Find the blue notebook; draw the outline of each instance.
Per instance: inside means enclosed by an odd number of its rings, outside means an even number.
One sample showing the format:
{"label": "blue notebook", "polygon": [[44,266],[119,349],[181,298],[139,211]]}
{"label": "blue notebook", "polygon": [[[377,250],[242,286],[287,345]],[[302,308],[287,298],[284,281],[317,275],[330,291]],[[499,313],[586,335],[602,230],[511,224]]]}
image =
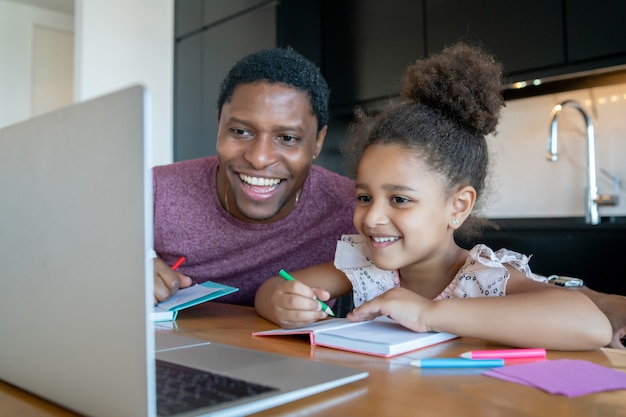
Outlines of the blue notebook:
{"label": "blue notebook", "polygon": [[215,299],[234,292],[238,291],[238,288],[209,281],[188,287],[180,290],[170,298],[156,305],[152,314],[152,320],[155,322],[175,320],[179,311],[183,309],[191,307],[201,303]]}

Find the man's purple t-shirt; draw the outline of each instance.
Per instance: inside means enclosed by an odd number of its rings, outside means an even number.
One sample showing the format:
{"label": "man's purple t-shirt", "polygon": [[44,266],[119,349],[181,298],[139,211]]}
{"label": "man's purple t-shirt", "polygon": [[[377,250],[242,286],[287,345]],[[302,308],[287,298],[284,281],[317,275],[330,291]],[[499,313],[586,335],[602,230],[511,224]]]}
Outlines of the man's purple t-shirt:
{"label": "man's purple t-shirt", "polygon": [[356,201],[353,181],[323,168],[313,165],[304,186],[297,206],[286,218],[272,223],[248,223],[235,218],[223,209],[217,197],[216,178],[218,162],[216,157],[206,157],[153,168],[154,196],[154,249],[159,257],[171,265],[183,254],[188,260],[177,270],[199,283],[209,280],[240,288],[238,292],[218,299],[223,302],[252,306],[258,286],[269,277],[277,275],[281,268],[291,272],[333,260],[337,241],[345,234],[356,233],[352,220]]}

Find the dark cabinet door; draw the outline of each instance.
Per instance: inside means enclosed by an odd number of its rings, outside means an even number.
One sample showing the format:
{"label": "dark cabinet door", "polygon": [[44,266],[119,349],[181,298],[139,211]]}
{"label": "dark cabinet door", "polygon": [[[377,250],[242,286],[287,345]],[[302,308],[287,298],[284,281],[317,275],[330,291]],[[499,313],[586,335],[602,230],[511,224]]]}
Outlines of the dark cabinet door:
{"label": "dark cabinet door", "polygon": [[532,70],[556,66],[565,65],[564,36],[562,2],[555,0],[492,0],[470,1],[446,0],[426,0],[427,44],[427,53],[432,54],[457,41],[462,40],[480,43],[496,57],[504,66],[505,74],[514,76]]}
{"label": "dark cabinet door", "polygon": [[626,56],[626,0],[597,0],[590,2],[583,0],[565,0],[566,22],[568,38],[567,43],[568,60],[572,63],[601,58],[611,58],[619,55]]}
{"label": "dark cabinet door", "polygon": [[185,37],[206,29],[214,25],[218,25],[227,20],[234,19],[239,15],[248,13],[259,7],[264,7],[268,4],[268,0],[175,0],[175,38]]}
{"label": "dark cabinet door", "polygon": [[174,70],[175,74],[174,81],[174,106],[173,110],[174,124],[174,135],[173,158],[176,161],[209,155],[208,142],[204,143],[207,132],[205,100],[202,87],[204,83],[204,35],[199,34],[176,43],[175,50]]}
{"label": "dark cabinet door", "polygon": [[236,14],[218,24],[209,27],[178,40],[175,47],[174,144],[174,161],[196,158],[215,154],[217,130],[217,107],[216,102],[220,84],[227,72],[235,61],[252,52],[262,49],[276,46],[276,8],[274,4],[267,3],[262,7],[255,7]]}
{"label": "dark cabinet door", "polygon": [[175,8],[174,19],[175,23],[174,26],[175,38],[178,38],[187,34],[193,31],[201,29],[204,24],[203,20],[204,0],[175,0],[174,6]]}
{"label": "dark cabinet door", "polygon": [[391,1],[369,0],[324,0],[322,4],[322,36],[323,70],[331,89],[331,101],[336,113],[342,106],[350,113],[353,104],[397,95],[400,76],[409,64],[424,56],[423,0],[395,0]]}

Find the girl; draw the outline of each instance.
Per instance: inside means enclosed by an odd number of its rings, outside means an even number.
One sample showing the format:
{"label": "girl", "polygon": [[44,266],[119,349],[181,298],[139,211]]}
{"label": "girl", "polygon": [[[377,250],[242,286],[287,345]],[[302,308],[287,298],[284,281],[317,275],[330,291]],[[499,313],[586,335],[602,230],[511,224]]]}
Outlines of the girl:
{"label": "girl", "polygon": [[495,131],[503,101],[500,92],[501,67],[482,50],[463,44],[458,44],[410,66],[405,74],[403,96],[408,100],[388,109],[371,119],[361,113],[359,122],[353,126],[353,141],[349,149],[358,161],[356,176],[357,205],[353,221],[360,235],[344,236],[337,246],[334,271],[323,265],[300,272],[296,281],[286,282],[273,278],[264,283],[257,294],[256,305],[260,314],[284,327],[302,326],[325,316],[315,298],[325,300],[353,291],[355,309],[347,316],[350,321],[370,320],[380,315],[388,316],[414,331],[442,331],[514,346],[569,350],[595,349],[608,344],[612,336],[611,323],[585,294],[545,285],[545,278],[533,274],[529,269],[527,256],[505,249],[495,251],[484,245],[478,245],[468,251],[455,244],[454,232],[475,232],[477,223],[471,215],[484,191],[488,168],[488,151],[485,136]]}

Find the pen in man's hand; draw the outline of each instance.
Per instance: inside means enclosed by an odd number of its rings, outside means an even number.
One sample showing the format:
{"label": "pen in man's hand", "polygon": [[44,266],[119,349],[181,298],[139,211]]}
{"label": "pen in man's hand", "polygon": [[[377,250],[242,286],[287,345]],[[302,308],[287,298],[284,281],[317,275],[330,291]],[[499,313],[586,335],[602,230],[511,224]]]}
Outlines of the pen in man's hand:
{"label": "pen in man's hand", "polygon": [[[335,316],[335,315],[331,308],[322,301],[318,299],[316,300],[321,304],[322,308],[323,311],[327,314],[331,316]],[[292,281],[295,280],[290,274],[285,271],[285,270],[281,269],[278,274],[284,279],[288,281]]]}
{"label": "pen in man's hand", "polygon": [[185,256],[181,256],[171,267],[171,269],[175,271],[177,269],[186,261],[186,257]]}

